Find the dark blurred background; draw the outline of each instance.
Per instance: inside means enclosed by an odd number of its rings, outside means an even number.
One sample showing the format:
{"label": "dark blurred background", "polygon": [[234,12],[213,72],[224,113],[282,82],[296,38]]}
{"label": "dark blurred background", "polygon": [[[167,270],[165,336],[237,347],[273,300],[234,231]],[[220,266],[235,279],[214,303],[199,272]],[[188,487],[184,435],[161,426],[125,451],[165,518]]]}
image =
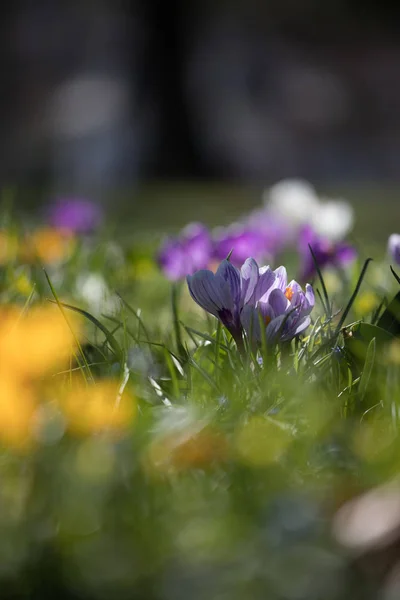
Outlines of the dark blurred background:
{"label": "dark blurred background", "polygon": [[316,181],[397,182],[400,171],[400,7],[398,3],[354,0],[141,0],[130,2],[119,0],[14,0],[3,4],[0,26],[1,67],[0,126],[0,182],[32,184],[50,182],[52,187],[78,193],[91,193],[156,179],[220,179],[247,182],[273,181],[285,177],[301,176]]}

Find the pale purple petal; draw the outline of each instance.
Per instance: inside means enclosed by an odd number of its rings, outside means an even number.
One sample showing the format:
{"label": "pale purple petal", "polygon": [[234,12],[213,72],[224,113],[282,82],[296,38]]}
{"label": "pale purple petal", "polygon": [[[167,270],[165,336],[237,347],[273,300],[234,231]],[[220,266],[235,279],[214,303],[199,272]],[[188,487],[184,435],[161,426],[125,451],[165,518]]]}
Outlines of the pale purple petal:
{"label": "pale purple petal", "polygon": [[294,337],[298,335],[308,328],[311,323],[311,319],[309,316],[305,316],[297,325],[294,331],[294,333],[293,337]]}
{"label": "pale purple petal", "polygon": [[286,289],[287,285],[287,272],[285,266],[281,266],[274,270],[277,280],[277,287],[283,291]]}
{"label": "pale purple petal", "polygon": [[388,240],[388,251],[391,258],[396,264],[400,264],[400,235],[398,234],[391,234]]}
{"label": "pale purple petal", "polygon": [[311,285],[307,283],[305,287],[306,287],[306,291],[305,295],[311,312],[312,309],[315,305],[315,298],[313,289]]}
{"label": "pale purple petal", "polygon": [[253,296],[259,280],[259,268],[257,262],[252,258],[248,258],[245,262],[241,268],[241,302],[242,306],[248,303]]}
{"label": "pale purple petal", "polygon": [[253,304],[260,300],[267,301],[267,296],[271,290],[275,287],[277,279],[275,274],[269,266],[260,268],[259,273],[259,279],[252,298],[249,301]]}
{"label": "pale purple petal", "polygon": [[279,315],[284,314],[291,308],[291,304],[284,294],[280,289],[275,289],[270,293],[268,302],[275,316]]}

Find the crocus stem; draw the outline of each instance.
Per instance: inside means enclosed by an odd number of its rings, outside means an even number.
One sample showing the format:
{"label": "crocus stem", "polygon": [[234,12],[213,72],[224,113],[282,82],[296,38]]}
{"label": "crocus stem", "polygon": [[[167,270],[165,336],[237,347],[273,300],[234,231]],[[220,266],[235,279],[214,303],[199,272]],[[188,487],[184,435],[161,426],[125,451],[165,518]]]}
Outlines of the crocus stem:
{"label": "crocus stem", "polygon": [[245,348],[242,335],[243,334],[239,333],[234,335],[233,335],[237,348],[239,352],[242,356],[245,356]]}
{"label": "crocus stem", "polygon": [[172,283],[171,297],[172,311],[175,336],[176,345],[178,353],[183,356],[185,351],[182,342],[179,319],[178,314],[178,304],[180,293],[180,287],[179,283]]}

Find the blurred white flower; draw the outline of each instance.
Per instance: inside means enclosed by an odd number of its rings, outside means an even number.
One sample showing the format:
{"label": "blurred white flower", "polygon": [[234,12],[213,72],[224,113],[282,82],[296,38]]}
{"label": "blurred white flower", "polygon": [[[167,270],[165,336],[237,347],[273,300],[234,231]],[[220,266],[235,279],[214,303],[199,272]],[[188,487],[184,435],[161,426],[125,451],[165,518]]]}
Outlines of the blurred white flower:
{"label": "blurred white flower", "polygon": [[351,231],[354,221],[354,212],[352,206],[344,200],[329,200],[321,201],[312,185],[301,179],[286,179],[277,183],[264,193],[264,202],[269,212],[283,219],[293,227],[298,227],[305,224],[311,225],[316,233],[333,241],[338,241],[342,239]]}
{"label": "blurred white flower", "polygon": [[338,241],[344,238],[352,229],[354,222],[354,210],[350,204],[343,200],[329,200],[319,204],[316,211],[311,216],[311,223],[315,231],[320,235],[328,238],[333,241]]}
{"label": "blurred white flower", "polygon": [[264,202],[269,210],[288,221],[295,226],[309,222],[311,214],[318,208],[319,200],[315,190],[312,185],[306,181],[299,179],[286,179],[277,183],[264,193]]}
{"label": "blurred white flower", "polygon": [[104,312],[113,313],[118,309],[118,300],[110,291],[102,275],[98,273],[89,273],[87,274],[82,274],[78,277],[76,286],[78,293],[88,305],[91,312],[98,313]]}

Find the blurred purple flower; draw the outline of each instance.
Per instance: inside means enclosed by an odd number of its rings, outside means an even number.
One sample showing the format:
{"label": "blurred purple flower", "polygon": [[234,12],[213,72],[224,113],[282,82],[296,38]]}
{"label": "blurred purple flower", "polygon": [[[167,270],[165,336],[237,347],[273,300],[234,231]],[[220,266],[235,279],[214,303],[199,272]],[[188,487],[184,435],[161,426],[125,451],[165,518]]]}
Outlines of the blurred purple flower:
{"label": "blurred purple flower", "polygon": [[103,212],[99,205],[89,200],[76,198],[67,198],[56,201],[50,208],[48,214],[48,220],[51,226],[55,228],[60,229],[76,234],[87,234],[92,232],[99,227],[103,219]]}
{"label": "blurred purple flower", "polygon": [[236,266],[242,265],[249,255],[257,260],[262,260],[269,257],[265,237],[263,233],[254,227],[239,227],[235,226],[220,229],[216,231],[214,245],[214,258],[219,261],[227,258],[231,251],[230,261]]}
{"label": "blurred purple flower", "polygon": [[289,223],[266,208],[254,210],[248,217],[247,224],[249,228],[260,233],[262,237],[265,251],[269,256],[275,256],[285,248],[292,240],[294,236],[294,228]]}
{"label": "blurred purple flower", "polygon": [[241,314],[242,324],[248,336],[257,342],[261,342],[262,336],[259,314],[264,324],[267,343],[288,342],[301,333],[311,324],[310,314],[315,304],[315,300],[312,287],[307,283],[305,293],[299,284],[293,280],[287,285],[287,275],[285,267],[280,267],[272,272],[274,278],[267,290],[262,296],[257,298],[255,305],[247,304]]}
{"label": "blurred purple flower", "polygon": [[305,280],[315,276],[316,272],[314,261],[309,246],[311,246],[319,267],[323,268],[327,266],[343,267],[352,262],[357,257],[357,252],[355,248],[345,242],[334,242],[315,233],[311,227],[307,226],[301,230],[299,237],[299,250],[302,262],[301,273],[301,278]]}
{"label": "blurred purple flower", "polygon": [[399,265],[400,265],[400,234],[393,234],[389,236],[388,243],[388,251],[389,255],[394,262]]}
{"label": "blurred purple flower", "polygon": [[162,246],[158,257],[158,261],[162,270],[167,278],[173,281],[181,279],[192,274],[198,270],[208,268],[212,255],[212,243],[210,234],[207,228],[199,223],[192,223],[185,227],[178,238],[168,238]]}

